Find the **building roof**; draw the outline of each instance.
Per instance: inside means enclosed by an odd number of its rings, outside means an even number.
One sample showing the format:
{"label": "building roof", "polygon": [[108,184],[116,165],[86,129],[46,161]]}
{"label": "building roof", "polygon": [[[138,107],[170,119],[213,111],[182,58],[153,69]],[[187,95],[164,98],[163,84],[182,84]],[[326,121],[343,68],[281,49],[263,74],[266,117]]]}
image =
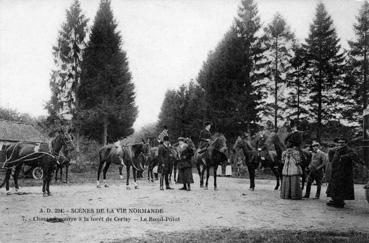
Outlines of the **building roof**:
{"label": "building roof", "polygon": [[41,134],[41,132],[37,130],[34,126],[27,124],[17,122],[13,121],[0,120],[0,141],[11,141],[18,142],[16,141],[38,142],[47,142],[47,138]]}

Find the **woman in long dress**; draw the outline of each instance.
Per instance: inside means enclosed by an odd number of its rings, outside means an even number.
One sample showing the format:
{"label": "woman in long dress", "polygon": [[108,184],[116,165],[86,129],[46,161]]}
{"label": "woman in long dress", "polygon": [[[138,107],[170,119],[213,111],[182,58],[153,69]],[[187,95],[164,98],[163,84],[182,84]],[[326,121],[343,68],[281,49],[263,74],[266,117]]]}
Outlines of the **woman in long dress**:
{"label": "woman in long dress", "polygon": [[180,159],[178,162],[178,167],[179,171],[178,176],[177,183],[183,183],[183,187],[179,189],[181,190],[185,190],[190,191],[191,189],[190,184],[194,182],[192,172],[192,166],[191,159],[194,154],[194,152],[192,148],[186,143],[184,138],[180,138],[179,141]]}
{"label": "woman in long dress", "polygon": [[302,200],[302,191],[300,181],[300,177],[302,174],[302,169],[300,165],[301,159],[300,154],[297,147],[293,145],[293,143],[288,142],[287,146],[287,150],[283,152],[282,157],[282,163],[284,164],[282,172],[283,180],[282,178],[281,193],[281,198],[285,199]]}

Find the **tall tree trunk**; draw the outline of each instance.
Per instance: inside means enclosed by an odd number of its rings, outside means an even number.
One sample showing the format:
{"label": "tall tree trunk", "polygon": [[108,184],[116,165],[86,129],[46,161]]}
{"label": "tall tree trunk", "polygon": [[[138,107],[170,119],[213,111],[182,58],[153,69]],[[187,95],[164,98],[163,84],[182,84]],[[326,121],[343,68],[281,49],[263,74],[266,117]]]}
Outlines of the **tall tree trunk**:
{"label": "tall tree trunk", "polygon": [[317,130],[317,139],[319,143],[321,140],[321,133],[322,115],[322,84],[321,69],[319,72],[318,89],[318,113]]}
{"label": "tall tree trunk", "polygon": [[103,135],[102,142],[103,140],[103,145],[106,145],[107,143],[107,137],[108,133],[107,135],[108,125],[108,118],[106,114],[105,114],[103,118]]}
{"label": "tall tree trunk", "polygon": [[297,119],[299,122],[300,116],[300,81],[298,78],[297,83]]}
{"label": "tall tree trunk", "polygon": [[274,118],[275,132],[277,132],[278,128],[278,117],[277,119],[278,111],[278,37],[276,37],[275,46],[276,50],[275,57],[275,91],[274,93],[275,97],[274,108],[275,106],[274,113]]}

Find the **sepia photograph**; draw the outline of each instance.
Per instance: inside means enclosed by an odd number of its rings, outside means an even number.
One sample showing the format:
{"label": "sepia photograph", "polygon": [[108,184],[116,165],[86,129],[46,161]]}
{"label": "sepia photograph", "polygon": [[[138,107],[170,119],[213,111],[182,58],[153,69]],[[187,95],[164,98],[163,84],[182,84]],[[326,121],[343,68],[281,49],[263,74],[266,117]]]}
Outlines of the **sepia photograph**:
{"label": "sepia photograph", "polygon": [[0,0],[0,242],[32,243],[77,242],[119,243],[168,242],[369,242],[369,0],[40,0]]}

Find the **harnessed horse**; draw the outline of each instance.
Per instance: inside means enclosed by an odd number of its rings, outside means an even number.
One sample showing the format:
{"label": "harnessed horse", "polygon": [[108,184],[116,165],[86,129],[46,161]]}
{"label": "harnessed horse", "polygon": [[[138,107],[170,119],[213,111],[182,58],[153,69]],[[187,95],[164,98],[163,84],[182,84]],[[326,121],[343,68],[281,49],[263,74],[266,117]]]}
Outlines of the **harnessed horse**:
{"label": "harnessed horse", "polygon": [[217,133],[212,136],[209,146],[206,149],[204,153],[204,158],[206,163],[205,164],[202,157],[198,154],[199,148],[196,152],[194,158],[196,165],[200,178],[200,186],[202,189],[204,182],[204,175],[205,171],[207,172],[205,185],[205,189],[208,189],[208,181],[210,174],[210,168],[213,167],[214,185],[214,190],[217,190],[216,174],[218,166],[225,163],[228,160],[227,155],[227,151],[226,138],[221,133]]}
{"label": "harnessed horse", "polygon": [[11,145],[6,148],[6,160],[4,163],[3,167],[6,168],[6,174],[3,182],[0,186],[0,188],[5,185],[7,193],[9,195],[9,183],[10,177],[13,170],[13,175],[15,190],[17,191],[19,190],[18,179],[19,173],[24,162],[29,161],[39,161],[40,166],[44,172],[43,183],[42,191],[44,196],[49,196],[50,192],[49,187],[51,178],[56,166],[59,164],[59,158],[53,155],[53,151],[55,151],[62,146],[60,141],[66,141],[65,134],[60,134],[55,138],[54,138],[51,144],[52,146],[50,151],[49,147],[46,148],[34,143],[20,142]]}
{"label": "harnessed horse", "polygon": [[70,162],[70,153],[73,149],[74,151],[74,146],[72,142],[72,137],[68,134],[64,134],[64,136],[58,136],[53,140],[51,142],[52,153],[53,155],[58,157],[59,164],[57,165],[55,175],[55,182],[57,181],[58,173],[59,169],[60,171],[60,180],[62,180],[62,175],[63,175],[62,171],[64,166],[66,168],[66,172],[65,183],[69,182],[68,181],[68,173]]}
{"label": "harnessed horse", "polygon": [[123,145],[118,146],[111,144],[103,146],[99,151],[99,166],[97,176],[97,187],[100,188],[100,174],[103,167],[103,173],[104,187],[109,187],[106,183],[106,174],[109,167],[111,163],[119,165],[119,170],[120,178],[123,179],[122,169],[125,167],[127,172],[126,187],[129,191],[130,187],[129,186],[130,168],[132,165],[133,172],[134,184],[134,188],[137,190],[138,186],[136,182],[137,175],[137,171],[143,171],[144,169],[146,159],[145,154],[147,154],[149,150],[148,144],[139,144],[127,145]]}

